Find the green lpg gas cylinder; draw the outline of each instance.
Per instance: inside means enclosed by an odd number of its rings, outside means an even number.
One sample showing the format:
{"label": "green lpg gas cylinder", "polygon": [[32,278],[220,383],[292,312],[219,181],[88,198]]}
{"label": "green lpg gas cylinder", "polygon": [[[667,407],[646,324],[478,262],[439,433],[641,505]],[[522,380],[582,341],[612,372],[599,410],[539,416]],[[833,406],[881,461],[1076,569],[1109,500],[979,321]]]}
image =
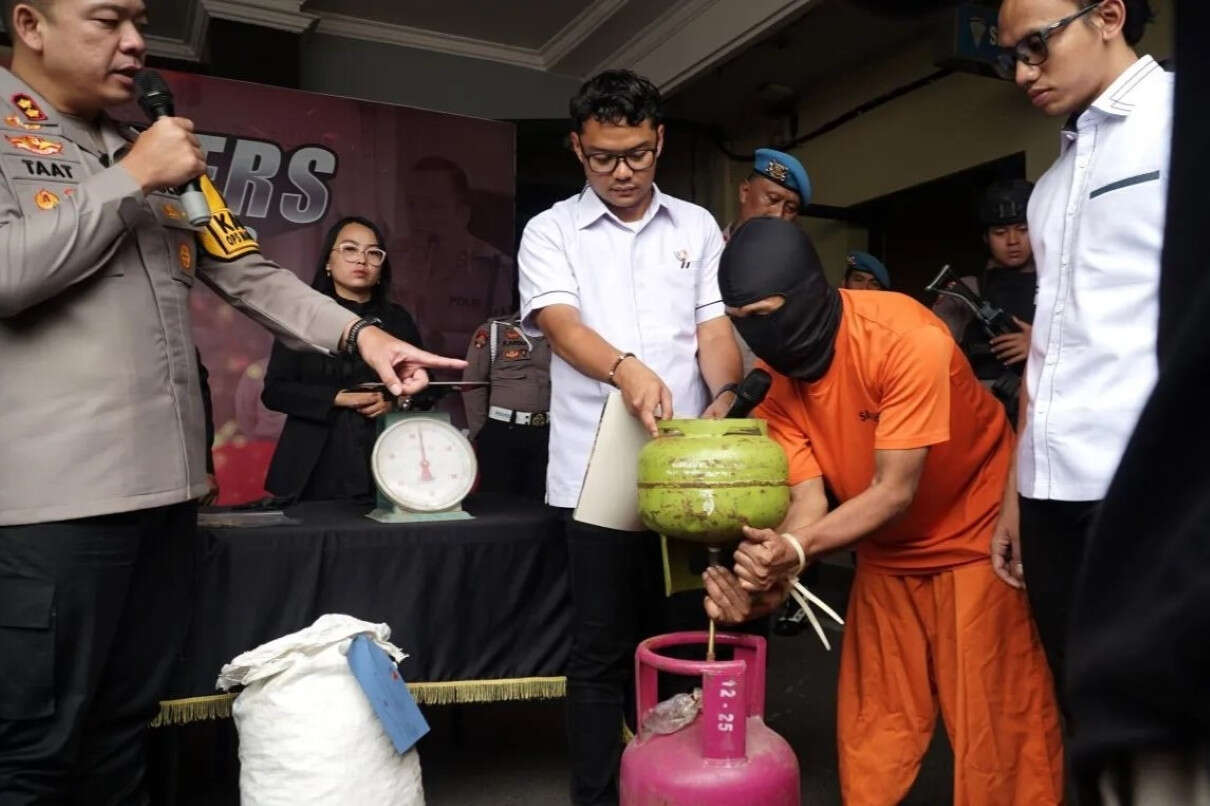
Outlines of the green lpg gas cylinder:
{"label": "green lpg gas cylinder", "polygon": [[660,437],[649,442],[639,454],[638,499],[640,514],[646,527],[666,537],[708,544],[719,544],[739,539],[743,524],[758,528],[775,528],[783,519],[789,506],[788,463],[782,448],[767,436],[767,423],[753,419],[676,419],[659,422]]}

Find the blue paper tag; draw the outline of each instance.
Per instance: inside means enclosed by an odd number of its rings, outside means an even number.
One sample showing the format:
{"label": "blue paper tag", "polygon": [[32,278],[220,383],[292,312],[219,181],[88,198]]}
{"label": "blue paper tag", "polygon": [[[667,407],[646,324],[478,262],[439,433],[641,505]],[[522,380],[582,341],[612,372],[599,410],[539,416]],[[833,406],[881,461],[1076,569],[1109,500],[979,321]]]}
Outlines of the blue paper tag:
{"label": "blue paper tag", "polygon": [[430,727],[420,711],[390,656],[367,635],[359,635],[354,638],[347,654],[350,669],[367,696],[375,712],[398,752],[403,755],[421,738],[430,731]]}

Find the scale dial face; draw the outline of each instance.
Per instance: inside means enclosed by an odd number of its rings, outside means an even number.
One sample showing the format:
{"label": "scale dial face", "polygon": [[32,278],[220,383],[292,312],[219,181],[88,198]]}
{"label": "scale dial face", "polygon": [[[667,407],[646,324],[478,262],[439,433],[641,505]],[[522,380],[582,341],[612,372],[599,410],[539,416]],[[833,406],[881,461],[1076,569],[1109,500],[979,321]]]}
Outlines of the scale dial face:
{"label": "scale dial face", "polygon": [[477,463],[472,447],[461,432],[447,422],[427,417],[414,417],[401,420],[385,430],[375,444],[372,456],[372,469],[376,482],[385,496],[402,508],[416,512],[437,512],[456,506],[471,490],[476,475]]}

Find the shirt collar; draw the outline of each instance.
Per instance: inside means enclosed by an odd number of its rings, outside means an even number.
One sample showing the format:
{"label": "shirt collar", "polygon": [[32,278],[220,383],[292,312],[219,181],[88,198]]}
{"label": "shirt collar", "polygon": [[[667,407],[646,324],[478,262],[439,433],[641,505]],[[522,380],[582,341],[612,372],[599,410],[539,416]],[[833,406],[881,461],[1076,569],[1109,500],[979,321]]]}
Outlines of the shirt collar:
{"label": "shirt collar", "polygon": [[[10,101],[11,109],[6,106],[6,112],[11,111],[19,120],[24,117],[15,104],[18,95],[26,95],[33,99],[45,117],[43,121],[36,121],[43,127],[53,127],[59,125],[60,113],[50,103],[23,80],[7,69],[0,67],[0,73],[18,89]],[[38,129],[29,129],[34,132]],[[35,121],[26,121],[32,123]]]}
{"label": "shirt collar", "polygon": [[1061,132],[1061,150],[1065,151],[1077,139],[1081,124],[1087,125],[1096,120],[1106,117],[1125,118],[1133,111],[1137,103],[1137,94],[1146,77],[1156,70],[1163,69],[1149,54],[1140,58],[1120,75],[1087,109],[1080,113],[1074,113],[1066,122]]}
{"label": "shirt collar", "polygon": [[[122,134],[117,124],[104,112],[100,113],[94,126],[75,116],[59,112],[43,97],[10,71],[0,67],[0,71],[4,74],[15,84],[21,88],[20,94],[28,95],[36,102],[46,117],[40,124],[51,135],[61,134],[85,150],[97,156],[119,155],[130,146],[132,137],[127,137]],[[98,153],[98,148],[103,146],[108,153],[104,154]],[[19,115],[19,110],[13,105],[13,111]],[[98,142],[94,135],[99,135],[102,142]]]}
{"label": "shirt collar", "polygon": [[[624,226],[628,226],[615,216],[587,183],[581,191],[577,207],[576,220],[578,229],[583,229],[593,224],[603,216],[607,216]],[[652,200],[643,218],[640,223],[644,225],[662,210],[675,222],[675,217],[670,206],[663,202],[661,193],[657,185],[652,184]]]}
{"label": "shirt collar", "polygon": [[132,130],[129,137],[123,134],[120,126],[105,113],[101,113],[93,125],[79,118],[61,113],[59,120],[63,134],[84,150],[98,157],[120,157],[132,144],[131,140],[138,135]]}
{"label": "shirt collar", "polygon": [[1091,107],[1106,115],[1118,117],[1126,117],[1133,111],[1138,101],[1138,92],[1144,81],[1151,73],[1162,68],[1150,55],[1145,55],[1124,71],[1093,103]]}

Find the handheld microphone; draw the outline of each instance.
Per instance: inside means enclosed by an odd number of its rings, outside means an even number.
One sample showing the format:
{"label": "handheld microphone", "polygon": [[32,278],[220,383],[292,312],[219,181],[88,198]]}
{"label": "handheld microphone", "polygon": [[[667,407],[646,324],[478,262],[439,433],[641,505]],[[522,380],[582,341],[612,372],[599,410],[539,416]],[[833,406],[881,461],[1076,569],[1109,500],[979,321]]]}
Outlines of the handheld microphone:
{"label": "handheld microphone", "polygon": [[752,370],[743,380],[736,389],[736,400],[724,417],[730,419],[740,419],[748,417],[752,410],[763,401],[771,386],[771,376],[765,370],[757,368]]}
{"label": "handheld microphone", "polygon": [[[137,73],[134,79],[139,105],[152,121],[174,116],[174,103],[171,90],[158,71],[145,69]],[[201,227],[209,221],[212,214],[198,179],[194,178],[177,189],[188,221],[193,227]]]}

